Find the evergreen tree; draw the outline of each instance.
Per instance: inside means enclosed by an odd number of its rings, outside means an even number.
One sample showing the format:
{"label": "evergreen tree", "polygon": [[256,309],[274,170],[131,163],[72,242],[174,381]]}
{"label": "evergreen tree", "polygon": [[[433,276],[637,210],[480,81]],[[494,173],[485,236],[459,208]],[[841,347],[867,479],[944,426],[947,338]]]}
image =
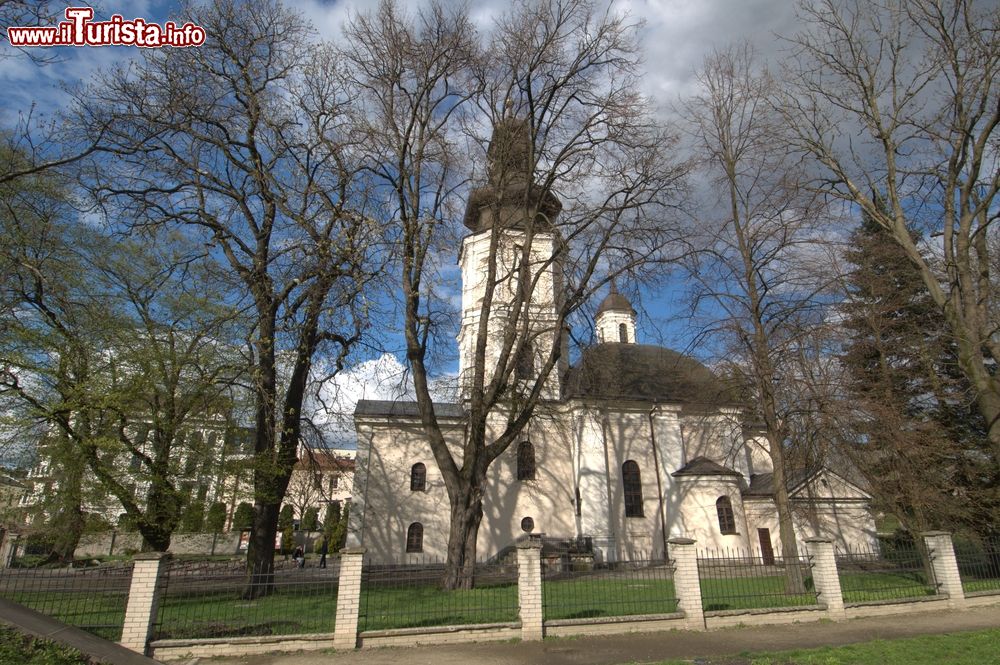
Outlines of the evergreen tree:
{"label": "evergreen tree", "polygon": [[317,530],[318,522],[318,508],[314,507],[308,507],[305,512],[302,519],[301,529],[305,531],[313,531]]}
{"label": "evergreen tree", "polygon": [[226,514],[226,507],[224,503],[220,502],[215,502],[210,506],[205,518],[205,522],[204,527],[207,532],[216,533],[222,532],[225,526]]}
{"label": "evergreen tree", "polygon": [[857,439],[848,449],[861,472],[870,479],[872,492],[881,508],[896,515],[905,529],[915,533],[923,529],[964,526],[980,532],[996,529],[996,464],[991,464],[985,423],[975,406],[975,395],[958,366],[957,350],[940,309],[934,303],[912,261],[884,229],[866,215],[855,232],[846,258],[855,266],[848,279],[848,298],[843,308],[848,339],[842,359],[849,377],[849,391],[854,397],[852,419]]}
{"label": "evergreen tree", "polygon": [[236,509],[233,518],[233,529],[247,529],[251,528],[253,521],[253,509],[252,505],[246,502],[241,502]]}

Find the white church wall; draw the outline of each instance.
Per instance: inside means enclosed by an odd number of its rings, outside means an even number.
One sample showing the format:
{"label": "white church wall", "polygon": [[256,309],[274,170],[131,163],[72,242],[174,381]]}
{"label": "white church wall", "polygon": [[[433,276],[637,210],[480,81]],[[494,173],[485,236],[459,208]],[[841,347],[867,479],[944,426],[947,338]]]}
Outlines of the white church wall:
{"label": "white church wall", "polygon": [[773,464],[770,455],[770,451],[769,444],[765,436],[761,435],[745,437],[745,445],[748,453],[749,463],[749,473],[752,475],[773,472]]}
{"label": "white church wall", "polygon": [[603,560],[608,558],[608,552],[616,552],[616,547],[610,514],[612,507],[609,481],[607,453],[605,446],[600,413],[595,409],[580,409],[575,413],[576,449],[574,464],[574,473],[579,491],[580,507],[577,528],[577,536],[591,536],[596,556]]}
{"label": "white church wall", "polygon": [[[612,527],[618,538],[617,559],[647,558],[651,555],[662,556],[664,542],[660,509],[660,485],[657,481],[657,457],[653,454],[648,411],[610,411],[606,416],[605,433],[608,444],[611,491],[611,515]],[[630,459],[639,465],[643,504],[643,516],[625,517],[623,477],[623,464]]]}
{"label": "white church wall", "polygon": [[[806,538],[817,536],[831,539],[837,549],[871,548],[874,544],[876,532],[874,521],[867,501],[857,500],[814,501],[792,500],[793,525],[801,555],[803,551],[802,544]],[[763,528],[769,529],[775,556],[780,556],[781,542],[776,507],[771,499],[745,500],[744,505],[750,536],[750,546],[755,552],[760,548],[756,529]]]}
{"label": "white church wall", "polygon": [[[404,561],[421,557],[445,557],[447,550],[450,514],[447,490],[426,437],[418,423],[384,420],[365,422],[359,425],[355,491],[350,518],[350,545],[366,547],[373,558],[383,561]],[[539,416],[527,429],[522,439],[530,440],[535,450],[536,480],[517,480],[517,441],[490,466],[483,503],[484,515],[478,535],[477,550],[480,558],[492,557],[524,535],[520,525],[526,516],[534,521],[534,532],[560,538],[576,537],[571,445],[573,430],[556,425],[553,420]],[[418,556],[405,553],[407,528],[415,521],[423,525],[423,550]],[[419,462],[426,466],[426,490],[410,491],[411,466]],[[455,427],[445,430],[455,460],[460,461],[464,429]]]}
{"label": "white church wall", "polygon": [[[743,510],[740,494],[739,479],[733,476],[683,476],[676,479],[681,502],[677,504],[682,535],[697,540],[697,549],[747,548],[747,520]],[[723,496],[728,497],[733,509],[736,526],[736,534],[722,534],[719,523],[716,502]]]}
{"label": "white church wall", "polygon": [[681,417],[684,464],[698,457],[705,457],[748,476],[747,460],[742,439],[742,432],[737,414],[724,412],[685,415]]}

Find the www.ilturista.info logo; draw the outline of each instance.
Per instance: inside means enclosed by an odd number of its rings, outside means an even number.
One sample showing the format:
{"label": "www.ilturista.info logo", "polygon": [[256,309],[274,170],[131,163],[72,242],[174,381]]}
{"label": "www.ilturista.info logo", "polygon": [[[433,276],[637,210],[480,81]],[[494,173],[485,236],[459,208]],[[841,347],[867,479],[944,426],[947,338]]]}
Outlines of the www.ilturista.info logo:
{"label": "www.ilturista.info logo", "polygon": [[201,46],[204,42],[207,34],[203,28],[190,22],[178,26],[171,20],[162,25],[139,18],[126,20],[119,14],[112,15],[109,21],[92,21],[95,11],[89,7],[69,7],[64,10],[66,20],[53,27],[7,27],[9,44],[16,47],[87,46],[136,46],[144,48]]}

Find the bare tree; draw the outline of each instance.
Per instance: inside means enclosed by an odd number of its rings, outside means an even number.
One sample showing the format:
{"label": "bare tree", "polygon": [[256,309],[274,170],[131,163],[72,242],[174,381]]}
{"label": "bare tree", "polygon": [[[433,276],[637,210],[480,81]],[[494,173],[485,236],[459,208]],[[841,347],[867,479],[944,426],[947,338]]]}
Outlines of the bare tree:
{"label": "bare tree", "polygon": [[135,220],[135,225],[168,223],[204,241],[227,273],[233,299],[246,306],[253,324],[246,333],[255,426],[253,473],[256,517],[248,554],[249,596],[269,592],[278,514],[297,457],[305,397],[315,356],[330,354],[330,367],[339,369],[366,325],[362,292],[376,273],[372,248],[380,230],[366,214],[367,196],[363,180],[358,177],[357,156],[343,131],[346,94],[338,81],[339,66],[326,47],[316,41],[300,17],[273,1],[257,3],[251,11],[235,0],[222,0],[189,12],[209,35],[203,48],[146,54],[141,62],[107,75],[80,98],[79,113],[96,127],[111,127],[105,141],[116,158],[97,162],[87,177],[98,199]]}
{"label": "bare tree", "polygon": [[[958,349],[958,364],[976,392],[977,405],[988,425],[994,465],[1000,457],[1000,380],[993,369],[1000,355],[997,311],[989,231],[998,214],[996,194],[1000,185],[997,126],[1000,121],[1000,39],[1000,10],[994,5],[967,0],[886,0],[879,2],[848,0],[822,0],[801,5],[805,29],[790,40],[797,54],[788,67],[791,84],[783,101],[784,116],[794,131],[792,144],[815,159],[822,171],[813,182],[823,192],[861,210],[899,245],[917,268],[934,304],[942,311]],[[931,253],[920,251],[912,229],[940,243]],[[883,193],[884,208],[873,192]]]}
{"label": "bare tree", "polygon": [[[695,240],[699,247],[689,270],[694,290],[694,307],[709,320],[707,331],[721,340],[727,353],[727,367],[743,386],[765,433],[773,468],[773,484],[783,556],[791,563],[798,555],[787,483],[791,419],[799,404],[782,390],[783,373],[794,373],[788,361],[796,355],[796,348],[822,320],[824,293],[831,282],[820,267],[829,256],[814,197],[800,187],[796,171],[800,168],[784,136],[781,121],[772,104],[776,89],[774,79],[756,63],[751,47],[744,45],[710,55],[698,75],[700,91],[686,102],[684,111],[692,123],[693,147],[716,195],[703,198],[710,207],[700,211],[704,236]],[[802,582],[800,568],[790,565],[789,584],[800,589]]]}
{"label": "bare tree", "polygon": [[[410,21],[393,3],[383,3],[374,14],[355,17],[349,27],[345,55],[358,87],[366,149],[373,156],[371,169],[393,193],[387,216],[398,241],[407,360],[413,379],[420,419],[449,494],[451,512],[445,587],[470,586],[488,468],[520,435],[540,404],[557,397],[556,377],[565,358],[565,333],[572,316],[609,277],[627,270],[640,274],[661,259],[676,229],[664,216],[682,171],[668,156],[674,141],[652,120],[647,102],[638,93],[637,25],[588,1],[547,0],[518,3],[481,39],[464,13],[432,5]],[[468,240],[463,260],[480,261],[481,284],[464,285],[475,309],[460,331],[461,377],[466,433],[459,450],[449,450],[429,385],[428,349],[440,323],[438,256],[457,236],[455,223],[465,202],[464,222],[480,245],[474,258]],[[479,187],[464,197],[470,177],[467,154],[484,156],[485,172],[472,170]]]}

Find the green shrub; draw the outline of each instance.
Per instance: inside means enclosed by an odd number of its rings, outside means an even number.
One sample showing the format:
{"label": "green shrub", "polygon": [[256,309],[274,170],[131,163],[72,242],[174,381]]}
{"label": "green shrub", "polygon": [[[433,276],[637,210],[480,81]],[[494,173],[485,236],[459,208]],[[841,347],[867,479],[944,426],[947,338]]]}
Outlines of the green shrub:
{"label": "green shrub", "polygon": [[252,527],[254,516],[254,511],[252,505],[242,501],[236,508],[233,519],[233,529],[248,529]]}
{"label": "green shrub", "polygon": [[23,634],[13,628],[0,624],[0,663],[17,663],[21,665],[100,665],[100,661],[93,660],[76,650],[51,641],[38,638]]}
{"label": "green shrub", "polygon": [[316,531],[318,526],[318,508],[314,507],[310,507],[306,509],[302,519],[301,529],[305,531]]}
{"label": "green shrub", "polygon": [[278,530],[283,532],[287,529],[291,529],[293,527],[294,519],[294,509],[292,505],[286,504],[281,508],[278,519],[277,526]]}
{"label": "green shrub", "polygon": [[205,517],[205,507],[203,502],[199,501],[191,501],[184,510],[180,523],[180,531],[190,533],[198,532],[202,531]]}
{"label": "green shrub", "polygon": [[220,502],[215,502],[210,506],[206,515],[204,527],[207,532],[214,533],[220,532],[225,528],[226,514],[226,507],[224,503]]}

